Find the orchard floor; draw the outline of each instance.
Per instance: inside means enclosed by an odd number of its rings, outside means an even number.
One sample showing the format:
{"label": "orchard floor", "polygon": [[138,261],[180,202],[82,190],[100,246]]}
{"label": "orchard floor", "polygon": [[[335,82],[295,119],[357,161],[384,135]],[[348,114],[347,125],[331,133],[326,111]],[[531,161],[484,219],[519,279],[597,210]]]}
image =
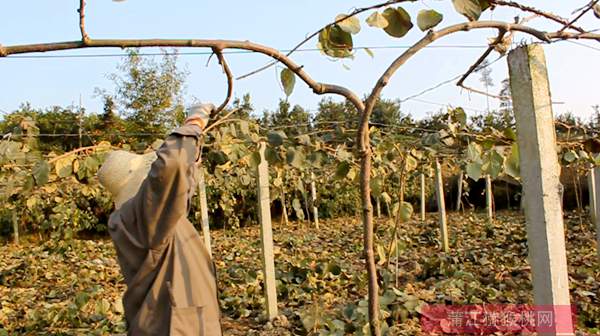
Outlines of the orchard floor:
{"label": "orchard floor", "polygon": [[[271,323],[265,323],[262,314],[263,298],[259,232],[257,226],[235,230],[217,230],[212,233],[215,260],[218,270],[225,335],[300,335],[313,334],[328,335],[361,334],[365,324],[366,314],[365,299],[367,284],[362,255],[362,228],[356,217],[321,221],[320,231],[304,223],[274,224],[274,234],[280,317]],[[499,212],[492,227],[488,227],[483,213],[449,214],[449,225],[451,252],[440,254],[436,216],[429,214],[425,222],[414,220],[401,224],[397,248],[388,264],[386,259],[392,228],[387,219],[377,219],[377,251],[382,289],[382,308],[388,335],[422,335],[419,323],[419,306],[426,304],[532,303],[531,273],[527,261],[524,219],[519,213]],[[123,310],[120,300],[124,287],[111,243],[109,239],[77,240],[69,242],[40,241],[28,236],[20,247],[5,242],[0,249],[0,335],[59,335],[116,334],[124,332]],[[569,213],[566,217],[568,259],[572,302],[577,305],[579,332],[600,333],[600,270],[593,227],[588,219]]]}

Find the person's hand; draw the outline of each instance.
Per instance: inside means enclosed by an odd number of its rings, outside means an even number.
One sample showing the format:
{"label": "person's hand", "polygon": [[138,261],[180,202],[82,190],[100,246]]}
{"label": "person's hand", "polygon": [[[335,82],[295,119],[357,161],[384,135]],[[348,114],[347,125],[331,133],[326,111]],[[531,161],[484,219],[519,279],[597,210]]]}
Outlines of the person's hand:
{"label": "person's hand", "polygon": [[186,109],[187,117],[184,124],[195,124],[199,126],[203,129],[205,128],[209,121],[211,113],[215,109],[215,105],[211,103],[206,103],[202,104],[196,104],[191,106]]}

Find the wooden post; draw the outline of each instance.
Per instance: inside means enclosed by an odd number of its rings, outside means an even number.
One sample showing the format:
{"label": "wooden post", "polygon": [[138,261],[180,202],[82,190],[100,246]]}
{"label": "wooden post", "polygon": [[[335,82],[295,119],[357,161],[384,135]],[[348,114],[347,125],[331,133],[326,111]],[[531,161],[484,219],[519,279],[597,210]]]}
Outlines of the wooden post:
{"label": "wooden post", "polygon": [[420,203],[421,209],[420,207],[421,213],[421,221],[425,221],[426,206],[425,193],[425,176],[422,172],[420,175],[421,186],[420,191]]}
{"label": "wooden post", "polygon": [[444,197],[443,180],[441,168],[439,161],[436,159],[435,165],[436,179],[436,184],[435,186],[438,209],[442,248],[444,252],[448,252],[449,250],[448,236],[445,203]]}
{"label": "wooden post", "polygon": [[485,176],[486,188],[486,207],[488,220],[488,224],[492,225],[493,221],[493,199],[492,182],[491,177],[489,174]]}
{"label": "wooden post", "polygon": [[594,218],[596,228],[597,240],[597,249],[598,257],[600,257],[600,166],[593,169],[594,188],[595,194],[594,200],[595,202],[594,207],[595,211]]}
{"label": "wooden post", "polygon": [[[518,141],[520,152],[520,170],[523,183],[525,212],[527,227],[529,259],[532,270],[534,298],[534,305],[543,305],[555,311],[550,314],[554,320],[553,326],[562,323],[561,334],[566,335],[572,334],[572,324],[570,318],[557,319],[558,306],[569,306],[570,302],[562,207],[559,194],[559,184],[560,168],[557,155],[556,137],[545,57],[542,45],[535,44],[518,47],[508,54],[508,62],[510,77],[510,84],[517,125]],[[560,331],[556,329],[548,334],[555,335]]]}
{"label": "wooden post", "polygon": [[588,190],[589,206],[590,216],[592,223],[596,222],[596,197],[597,189],[596,191],[595,173],[594,175],[595,170],[596,169],[592,168],[589,170],[588,177]]}
{"label": "wooden post", "polygon": [[211,256],[212,256],[211,239],[210,235],[209,222],[206,189],[204,173],[204,168],[200,167],[198,174],[198,193],[200,209],[201,219],[201,225],[205,246]]}
{"label": "wooden post", "polygon": [[313,211],[313,215],[316,229],[318,230],[319,228],[318,209],[316,205],[317,201],[315,178],[314,173],[311,172],[311,195]]}
{"label": "wooden post", "polygon": [[459,175],[458,182],[457,200],[456,203],[456,212],[459,212],[461,208],[462,202],[462,189],[463,185],[464,173],[462,170]]}
{"label": "wooden post", "polygon": [[278,312],[276,288],[272,228],[270,208],[269,177],[268,164],[265,158],[265,152],[266,144],[262,141],[259,145],[259,152],[261,160],[257,168],[258,174],[258,195],[259,207],[258,211],[259,215],[262,249],[262,254],[263,268],[265,287],[266,311],[268,319],[271,320],[278,316]]}

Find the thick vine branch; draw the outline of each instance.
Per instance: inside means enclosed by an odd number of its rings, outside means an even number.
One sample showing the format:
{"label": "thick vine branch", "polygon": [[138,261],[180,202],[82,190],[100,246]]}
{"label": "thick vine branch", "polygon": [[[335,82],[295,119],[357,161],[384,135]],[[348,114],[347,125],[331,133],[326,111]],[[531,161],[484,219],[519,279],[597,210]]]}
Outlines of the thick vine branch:
{"label": "thick vine branch", "polygon": [[219,62],[222,67],[225,74],[227,78],[228,87],[227,88],[227,94],[225,99],[221,105],[213,111],[213,115],[220,113],[227,105],[230,101],[232,97],[233,91],[233,76],[229,67],[223,55],[222,50],[217,48],[213,48],[213,53],[216,54]]}
{"label": "thick vine branch", "polygon": [[[377,9],[388,6],[398,3],[405,2],[414,2],[417,0],[390,0],[385,2],[370,6],[356,9],[347,15],[342,18],[336,20],[324,26],[318,30],[309,35],[288,52],[285,56],[289,56],[309,41],[318,35],[323,30],[335,24],[337,24],[349,18],[370,10]],[[277,61],[273,61],[257,69],[236,78],[238,80],[243,79],[263,71],[276,64],[277,64]]]}
{"label": "thick vine branch", "polygon": [[82,38],[82,42],[85,44],[89,41],[89,37],[85,30],[85,7],[86,3],[85,0],[80,0],[80,6],[78,10],[79,16],[79,25]]}
{"label": "thick vine branch", "polygon": [[248,41],[226,40],[192,39],[91,39],[86,43],[79,41],[69,41],[63,42],[7,46],[0,49],[0,56],[4,57],[14,54],[18,54],[76,49],[113,47],[118,48],[163,47],[180,47],[215,48],[220,50],[229,49],[249,50],[266,55],[280,62],[292,71],[313,90],[314,94],[337,94],[342,96],[349,100],[361,112],[364,106],[361,99],[352,91],[342,86],[317,82],[304,71],[303,67],[298,65],[290,58],[276,49]]}

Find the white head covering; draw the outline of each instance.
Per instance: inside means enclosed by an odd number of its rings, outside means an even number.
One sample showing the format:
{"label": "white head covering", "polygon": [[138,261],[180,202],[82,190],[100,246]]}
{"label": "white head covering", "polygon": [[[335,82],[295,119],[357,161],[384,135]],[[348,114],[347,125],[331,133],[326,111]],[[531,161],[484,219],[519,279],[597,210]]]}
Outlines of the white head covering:
{"label": "white head covering", "polygon": [[157,158],[156,153],[153,152],[141,155],[132,153],[122,150],[117,150],[109,153],[104,163],[98,172],[99,181],[113,196],[116,209],[120,208],[122,204],[136,195],[142,183],[146,177],[150,169],[151,165]]}

